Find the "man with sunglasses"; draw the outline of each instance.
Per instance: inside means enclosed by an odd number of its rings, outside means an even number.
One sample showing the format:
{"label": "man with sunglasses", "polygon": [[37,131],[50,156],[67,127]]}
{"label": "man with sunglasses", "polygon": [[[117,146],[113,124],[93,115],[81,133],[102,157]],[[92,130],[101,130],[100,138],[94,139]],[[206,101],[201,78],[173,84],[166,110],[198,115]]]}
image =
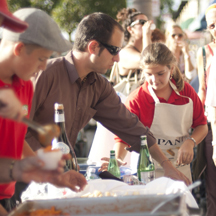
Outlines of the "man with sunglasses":
{"label": "man with sunglasses", "polygon": [[[156,141],[149,129],[143,126],[136,116],[129,112],[120,100],[112,86],[107,79],[102,76],[112,67],[114,63],[119,61],[119,52],[123,43],[123,29],[119,23],[109,16],[103,13],[93,13],[83,18],[78,27],[76,32],[73,50],[64,57],[60,57],[55,59],[51,59],[48,63],[47,69],[34,78],[37,80],[30,117],[41,124],[54,123],[54,102],[63,103],[65,108],[65,114],[66,132],[72,145],[74,147],[78,133],[89,121],[92,118],[101,123],[107,128],[131,145],[128,148],[129,151],[135,151],[139,152],[140,148],[140,135],[147,135],[148,142],[150,151],[153,157],[160,163],[167,160],[156,143]],[[163,163],[166,175],[172,178],[183,180],[188,184],[189,180],[169,163]],[[26,138],[31,147],[35,150],[41,147],[37,139],[29,128]]]}

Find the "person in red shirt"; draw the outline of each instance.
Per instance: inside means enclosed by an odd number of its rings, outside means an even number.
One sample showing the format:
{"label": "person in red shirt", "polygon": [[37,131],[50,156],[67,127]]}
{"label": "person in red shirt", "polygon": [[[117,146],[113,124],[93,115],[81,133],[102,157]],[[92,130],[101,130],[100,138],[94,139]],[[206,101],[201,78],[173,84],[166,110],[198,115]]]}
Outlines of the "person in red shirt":
{"label": "person in red shirt", "polygon": [[[0,106],[0,116],[4,117],[5,118],[10,118],[15,119],[19,121],[24,116],[24,112],[22,110],[22,105],[14,93],[12,89],[5,88],[7,89],[0,89],[0,101],[6,105],[3,109],[3,107],[1,108]],[[0,3],[0,26],[1,26],[14,32],[23,32],[28,26],[28,24],[14,16],[8,9],[7,2],[6,0],[1,0]]]}
{"label": "person in red shirt", "polygon": [[[141,66],[146,80],[142,86],[131,93],[128,97],[125,104],[130,111],[138,116],[141,122],[150,129],[156,138],[159,146],[169,160],[164,161],[161,163],[172,163],[187,177],[191,180],[190,162],[192,161],[194,153],[193,152],[193,148],[203,140],[206,135],[208,130],[207,126],[207,122],[202,104],[194,89],[189,84],[185,82],[177,66],[175,57],[169,49],[163,43],[153,43],[146,47],[141,56]],[[115,137],[116,144],[115,146],[118,158],[124,158],[126,154],[125,148],[125,142],[119,138]],[[156,178],[164,175],[161,164],[155,163],[156,171]],[[190,128],[193,127],[193,132],[189,135]]]}
{"label": "person in red shirt", "polygon": [[[48,14],[41,10],[34,8],[24,8],[15,12],[14,15],[23,21],[28,23],[28,29],[24,32],[14,32],[4,29],[0,49],[0,89],[11,88],[22,105],[22,109],[27,119],[29,116],[33,94],[33,86],[29,78],[35,73],[46,68],[47,61],[50,57],[53,51],[64,52],[68,50],[68,47],[64,39],[58,26]],[[27,126],[24,123],[1,117],[0,118],[0,135],[1,139],[0,148],[0,157],[13,159],[11,163],[10,170],[13,170],[13,161],[30,156],[35,156],[35,152],[33,151],[25,140],[25,135],[27,130]],[[85,186],[86,182],[84,176],[72,170],[71,170],[60,175],[53,183],[59,186],[64,186],[76,190],[75,186],[81,183],[80,188],[81,189]],[[10,202],[8,202],[14,193],[15,185],[15,181],[10,183],[0,184],[0,204],[9,212],[12,208]]]}

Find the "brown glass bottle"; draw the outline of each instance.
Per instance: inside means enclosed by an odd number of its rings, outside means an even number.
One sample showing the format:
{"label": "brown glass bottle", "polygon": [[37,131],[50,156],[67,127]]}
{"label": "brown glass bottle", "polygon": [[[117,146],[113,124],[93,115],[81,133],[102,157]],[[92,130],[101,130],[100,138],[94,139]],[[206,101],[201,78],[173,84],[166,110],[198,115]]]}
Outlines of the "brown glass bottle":
{"label": "brown glass bottle", "polygon": [[52,148],[55,149],[61,149],[61,150],[63,153],[64,154],[70,153],[71,157],[71,159],[67,160],[66,161],[65,171],[71,170],[72,169],[78,171],[77,161],[75,153],[72,146],[69,141],[66,133],[65,126],[65,121],[64,108],[63,104],[61,104],[55,103],[54,105],[55,115],[54,120],[56,124],[60,127],[61,131],[60,135],[59,137],[54,139],[52,143]]}

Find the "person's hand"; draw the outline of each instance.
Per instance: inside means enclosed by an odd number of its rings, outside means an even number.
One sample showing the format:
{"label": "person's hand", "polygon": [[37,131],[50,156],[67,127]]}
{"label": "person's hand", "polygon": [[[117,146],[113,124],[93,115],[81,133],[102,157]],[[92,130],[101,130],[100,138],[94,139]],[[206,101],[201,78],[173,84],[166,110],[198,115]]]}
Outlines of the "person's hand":
{"label": "person's hand", "polygon": [[16,96],[13,90],[11,89],[0,89],[0,104],[3,104],[3,106],[0,105],[0,116],[2,116],[4,118],[8,118],[13,119],[18,121],[22,121],[21,120],[24,115],[24,113],[22,109],[22,105],[18,98]]}
{"label": "person's hand", "polygon": [[79,173],[74,170],[70,170],[66,172],[52,178],[49,182],[59,187],[67,187],[76,192],[79,192],[83,190],[87,183],[86,179],[85,178],[82,174]]}
{"label": "person's hand", "polygon": [[213,147],[213,153],[212,158],[215,165],[216,167],[216,146],[214,144]]}
{"label": "person's hand", "polygon": [[[59,161],[58,166],[56,170],[43,170],[44,162],[40,160],[37,156],[33,156],[35,157],[27,157],[21,160],[17,160],[14,165],[13,170],[13,176],[16,181],[22,181],[28,183],[32,181],[39,182],[48,182],[50,178],[54,178],[59,176],[60,174],[64,172],[65,160],[63,159]],[[66,157],[67,159],[67,156],[63,156]]]}
{"label": "person's hand", "polygon": [[193,161],[194,153],[193,149],[194,147],[194,142],[192,140],[188,139],[184,141],[184,142],[178,151],[177,162],[176,160],[176,165],[183,165],[191,163],[192,159]]}
{"label": "person's hand", "polygon": [[153,23],[153,21],[152,20],[148,20],[143,26],[142,28],[143,32],[143,37],[151,37],[151,35],[153,31],[151,28],[151,26]]}
{"label": "person's hand", "polygon": [[[99,172],[103,171],[107,171],[110,158],[104,157],[100,159],[103,161],[104,161],[101,166],[98,170]],[[124,166],[128,163],[121,160],[122,159],[117,159],[118,166],[121,167],[119,166]]]}
{"label": "person's hand", "polygon": [[185,181],[183,182],[187,185],[190,185],[191,183],[189,179],[182,173],[171,164],[171,162],[165,164],[167,165],[163,167],[164,171],[164,176],[170,178],[174,180]]}
{"label": "person's hand", "polygon": [[185,40],[179,40],[181,41],[177,41],[178,45],[181,49],[184,55],[190,55],[188,53],[189,49],[188,44]]}

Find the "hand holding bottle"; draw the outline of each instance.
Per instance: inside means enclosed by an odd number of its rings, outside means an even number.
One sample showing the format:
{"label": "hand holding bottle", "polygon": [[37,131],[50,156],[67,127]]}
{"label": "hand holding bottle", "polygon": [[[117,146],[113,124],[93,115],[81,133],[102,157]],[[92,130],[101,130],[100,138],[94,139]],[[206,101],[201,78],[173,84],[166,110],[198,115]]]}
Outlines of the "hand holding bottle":
{"label": "hand holding bottle", "polygon": [[118,163],[115,157],[115,152],[116,151],[112,150],[110,152],[110,158],[107,171],[110,172],[110,173],[118,178],[122,177],[121,176],[120,174],[120,170],[118,164]]}
{"label": "hand holding bottle", "polygon": [[[106,157],[101,158],[102,161],[104,161],[98,171],[100,172],[103,171],[107,171],[108,170],[108,166],[110,158]],[[124,166],[128,163],[123,161],[122,160],[117,158],[117,160],[116,158],[119,168],[120,166]]]}
{"label": "hand holding bottle", "polygon": [[143,36],[145,37],[148,36],[146,37],[151,37],[152,32],[156,27],[156,26],[153,21],[154,20],[150,20],[146,21],[146,22],[143,26],[142,28],[143,32]]}
{"label": "hand holding bottle", "polygon": [[186,40],[179,40],[181,41],[177,41],[178,46],[180,47],[184,55],[189,55],[189,46]]}

